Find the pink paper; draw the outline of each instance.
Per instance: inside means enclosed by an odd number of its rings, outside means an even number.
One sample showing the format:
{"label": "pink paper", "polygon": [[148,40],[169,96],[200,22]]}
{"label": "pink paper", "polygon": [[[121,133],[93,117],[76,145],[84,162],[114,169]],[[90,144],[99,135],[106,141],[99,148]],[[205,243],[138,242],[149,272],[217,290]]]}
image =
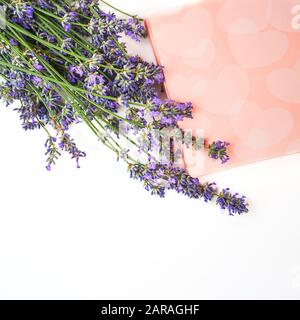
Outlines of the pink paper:
{"label": "pink paper", "polygon": [[225,165],[206,156],[200,165],[186,149],[184,154],[185,164],[192,175],[197,176],[274,157],[300,152],[300,0],[203,0],[198,3],[170,12],[148,18],[147,25],[158,62],[165,66],[166,83],[165,87],[169,98],[181,101],[192,101],[194,105],[194,119],[185,121],[180,124],[183,129],[204,129],[206,141],[223,140],[231,142],[229,153],[231,160]]}

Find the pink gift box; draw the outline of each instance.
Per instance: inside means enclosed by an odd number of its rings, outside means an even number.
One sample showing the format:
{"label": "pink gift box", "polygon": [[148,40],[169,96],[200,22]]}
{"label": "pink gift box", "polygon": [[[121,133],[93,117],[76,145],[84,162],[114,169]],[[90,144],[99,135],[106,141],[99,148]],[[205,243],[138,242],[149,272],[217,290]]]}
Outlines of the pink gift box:
{"label": "pink gift box", "polygon": [[146,22],[158,63],[165,66],[166,83],[165,88],[169,98],[181,101],[192,101],[194,105],[193,119],[184,120],[180,125],[183,129],[203,129],[205,139],[209,142],[216,140],[224,140],[232,143],[228,150],[231,160],[223,166],[219,161],[209,159],[207,155],[199,163],[197,155],[200,151],[194,153],[184,150],[184,159],[186,167],[192,175],[197,176],[258,161],[299,152],[300,148],[300,0],[203,0],[196,3],[172,11],[149,17]]}

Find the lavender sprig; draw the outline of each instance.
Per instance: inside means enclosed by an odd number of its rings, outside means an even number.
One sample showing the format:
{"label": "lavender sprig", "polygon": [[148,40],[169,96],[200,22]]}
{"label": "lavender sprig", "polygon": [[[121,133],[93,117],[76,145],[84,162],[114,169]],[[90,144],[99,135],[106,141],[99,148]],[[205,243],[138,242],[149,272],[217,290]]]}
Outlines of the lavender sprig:
{"label": "lavender sprig", "polygon": [[223,190],[219,193],[215,183],[209,183],[201,184],[198,178],[193,178],[184,170],[173,166],[172,163],[166,164],[149,163],[148,165],[138,164],[130,164],[128,168],[130,173],[130,177],[142,181],[146,190],[151,192],[151,194],[157,195],[163,198],[166,190],[174,190],[187,196],[193,199],[204,199],[205,202],[212,202],[214,199],[221,209],[229,211],[229,215],[248,213],[248,205],[245,200],[245,196],[240,196],[238,193],[232,194],[229,188]]}
{"label": "lavender sprig", "polygon": [[208,150],[208,154],[210,158],[215,159],[220,159],[222,164],[226,163],[230,159],[228,154],[227,153],[227,148],[230,144],[230,143],[223,141],[217,140],[219,141],[215,141],[209,145]]}
{"label": "lavender sprig", "polygon": [[54,137],[49,136],[45,143],[46,151],[45,155],[49,156],[48,157],[47,160],[47,164],[46,168],[49,172],[51,170],[52,166],[53,164],[54,166],[57,159],[58,159],[61,154],[60,153],[57,148],[56,143],[57,139]]}

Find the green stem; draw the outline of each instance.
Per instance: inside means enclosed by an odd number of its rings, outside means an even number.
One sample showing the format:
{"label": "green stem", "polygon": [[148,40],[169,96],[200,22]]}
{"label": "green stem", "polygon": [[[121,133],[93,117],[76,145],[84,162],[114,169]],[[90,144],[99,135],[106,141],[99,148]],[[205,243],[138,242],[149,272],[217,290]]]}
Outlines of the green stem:
{"label": "green stem", "polygon": [[[71,94],[72,99],[76,98],[75,99],[74,101],[76,101],[77,97],[73,95],[73,93],[64,87],[66,80],[49,64],[42,58],[38,55],[36,55],[36,57],[39,61],[47,70],[51,75],[55,77],[54,73],[55,74],[60,78],[63,80],[61,87],[62,87],[62,90],[60,90],[52,83],[50,83],[51,87],[62,96],[64,97],[65,101],[67,101],[73,106],[75,110],[93,131],[95,134],[99,134],[97,132],[97,128],[93,125],[89,119],[77,106],[77,105],[72,102],[69,98]],[[18,41],[23,44],[26,48],[34,54],[31,47],[30,46],[22,37],[15,32],[14,33]],[[28,63],[21,53],[20,57],[28,64]],[[64,91],[66,90],[67,94],[66,96]],[[13,50],[17,50],[14,47]],[[30,65],[32,67],[33,67],[31,63]]]}
{"label": "green stem", "polygon": [[66,38],[71,38],[78,44],[83,48],[91,53],[95,53],[97,51],[96,50],[95,46],[93,51],[90,47],[92,47],[92,44],[87,41],[84,38],[79,40],[80,36],[79,34],[76,34],[76,39],[75,36],[73,33],[68,33],[62,28],[61,27],[50,20],[47,19],[38,13],[37,12],[37,16],[47,25],[50,25],[53,31],[57,36],[59,33],[63,36],[68,37]]}
{"label": "green stem", "polygon": [[[50,34],[58,38],[61,42],[62,44],[63,40],[60,35],[54,31],[49,20],[48,21],[42,17],[40,18],[44,21],[45,21],[42,25]],[[56,54],[60,56],[61,58],[66,60],[72,65],[74,64],[73,61],[66,59],[66,57],[59,52],[58,52],[55,50],[53,50]],[[100,73],[109,81],[111,80],[103,71],[99,70]],[[83,45],[83,49],[88,50],[93,53],[95,52],[90,50],[90,49]],[[80,53],[76,48],[75,51],[77,54],[81,54]],[[39,22],[38,25],[41,25]],[[73,50],[70,52],[74,52]],[[80,45],[82,46],[81,43]],[[50,23],[50,27],[49,25]],[[79,62],[80,64],[80,61]]]}
{"label": "green stem", "polygon": [[136,18],[136,15],[133,15],[126,12],[117,8],[114,6],[103,0],[100,0],[100,1],[108,6],[113,9],[120,13],[133,18]]}
{"label": "green stem", "polygon": [[7,25],[10,30],[13,29],[14,29],[23,34],[27,36],[44,45],[49,48],[58,50],[59,51],[63,52],[71,56],[76,57],[81,60],[84,61],[88,61],[89,59],[83,56],[75,54],[73,52],[63,49],[62,48],[55,45],[36,36],[15,24],[11,23],[7,21]]}
{"label": "green stem", "polygon": [[52,13],[47,11],[35,6],[32,7],[37,11],[39,11],[45,14],[46,15],[51,17],[57,20],[61,21],[62,19],[62,18]]}
{"label": "green stem", "polygon": [[[122,120],[132,124],[130,121],[113,113],[97,104],[93,101],[88,99],[84,94],[88,93],[105,99],[117,101],[118,99],[114,97],[103,96],[80,88],[72,85],[64,79],[56,69],[41,57],[35,53],[27,41],[17,34],[18,32],[44,45],[54,51],[57,55],[71,63],[73,62],[60,52],[64,52],[72,57],[85,61],[88,61],[88,59],[77,53],[67,50],[63,50],[62,48],[55,45],[38,37],[17,25],[8,22],[9,29],[8,34],[13,34],[20,43],[26,48],[32,52],[39,61],[46,69],[49,74],[50,72],[50,77],[33,71],[34,70],[33,65],[22,56],[22,52],[18,52],[17,55],[25,60],[26,65],[30,66],[29,70],[10,64],[4,59],[7,63],[0,61],[0,65],[16,69],[25,72],[25,73],[35,75],[49,82],[53,89],[59,93],[69,103],[70,99],[76,101],[74,109],[90,127],[91,121],[84,115],[83,115],[80,109],[78,109],[77,104],[83,106],[85,105],[80,99],[73,94],[73,89],[82,98],[97,107],[102,111]],[[62,38],[58,32],[62,32],[62,28],[59,28],[55,23],[39,15],[43,22],[42,27],[57,37],[58,40],[62,41]],[[50,115],[50,111],[38,91],[30,86],[40,100],[46,107]],[[102,118],[100,119],[116,133],[117,128],[111,125],[111,123]],[[43,10],[38,10],[57,20],[61,20],[62,19]],[[81,41],[80,45],[91,52],[94,52],[88,47],[92,45],[83,38],[83,39],[89,46],[85,46]],[[119,44],[118,40],[113,39],[118,45],[125,55],[127,54],[123,47]],[[101,128],[105,133],[105,129],[102,124],[98,119],[94,119]],[[110,68],[118,71],[122,69],[113,68],[113,66],[99,65],[105,68]],[[130,104],[138,106],[146,106],[143,104],[135,102],[130,102]],[[118,148],[122,148],[120,146],[110,135],[110,138]],[[135,142],[125,135],[121,133],[128,140],[137,146]],[[118,150],[114,149],[111,142],[109,142],[109,147],[112,147],[113,151],[118,152]],[[95,130],[96,126],[93,130],[98,136],[98,130]],[[12,48],[13,52],[19,51]],[[61,89],[56,87],[56,85],[61,86]],[[76,38],[73,34],[71,38]],[[78,44],[78,39],[74,39]],[[125,12],[117,10],[125,14]],[[42,26],[39,22],[38,26]],[[55,25],[56,32],[53,27]],[[66,36],[70,36],[69,32]],[[110,5],[104,1],[103,2]],[[134,17],[136,16],[128,15]]]}

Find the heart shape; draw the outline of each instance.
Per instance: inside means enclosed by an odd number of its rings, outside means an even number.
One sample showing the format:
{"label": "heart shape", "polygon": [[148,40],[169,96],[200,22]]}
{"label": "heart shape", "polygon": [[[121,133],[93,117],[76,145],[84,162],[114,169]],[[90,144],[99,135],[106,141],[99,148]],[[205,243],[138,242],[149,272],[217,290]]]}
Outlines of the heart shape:
{"label": "heart shape", "polygon": [[262,31],[268,24],[269,17],[272,6],[272,0],[260,0],[256,1],[250,0],[229,0],[222,6],[223,1],[221,1],[219,10],[216,15],[217,23],[221,30],[230,34],[250,34],[254,32]]}
{"label": "heart shape", "polygon": [[300,59],[293,68],[283,68],[275,70],[268,75],[267,80],[267,87],[270,93],[275,97],[285,102],[297,104],[300,104]]}
{"label": "heart shape", "polygon": [[197,96],[205,91],[207,84],[206,80],[200,76],[194,75],[187,74],[189,75],[180,74],[178,73],[174,74],[166,73],[166,80],[167,86],[170,92],[169,92],[173,99],[176,100],[193,101]]}
{"label": "heart shape", "polygon": [[251,149],[258,150],[266,149],[281,142],[285,138],[287,137],[293,128],[294,122],[292,115],[288,110],[277,107],[267,108],[263,109],[253,102],[249,101],[242,102],[235,106],[231,113],[230,122],[231,126],[243,145]]}
{"label": "heart shape", "polygon": [[200,40],[199,41],[194,47],[188,47],[182,50],[182,52],[181,59],[184,64],[195,69],[204,69],[209,68],[212,64],[214,60],[215,54],[215,46],[213,42],[209,38],[205,38]]}
{"label": "heart shape", "polygon": [[186,61],[188,65],[207,68],[211,65],[214,55],[214,46],[211,40],[209,39],[213,28],[213,22],[209,11],[199,6],[194,8],[186,7],[176,14],[173,15],[170,19],[158,20],[156,24],[154,19],[152,23],[156,25],[156,31],[155,32],[158,44],[160,42],[160,52],[175,56]]}
{"label": "heart shape", "polygon": [[241,100],[245,100],[249,93],[249,82],[248,75],[243,68],[237,65],[228,65],[223,68],[215,79],[211,80],[207,80],[206,90],[199,92],[196,96],[196,91],[194,99],[197,101],[197,104],[200,108],[205,110],[210,113],[221,115],[227,115],[229,108]]}
{"label": "heart shape", "polygon": [[[256,33],[244,35],[228,35],[228,41],[229,47],[235,59],[238,63],[244,67],[249,68],[259,68],[264,67],[270,65],[279,60],[285,55],[288,50],[288,40],[287,36],[283,33],[278,31],[265,31]],[[255,47],[255,53],[252,51]]]}

